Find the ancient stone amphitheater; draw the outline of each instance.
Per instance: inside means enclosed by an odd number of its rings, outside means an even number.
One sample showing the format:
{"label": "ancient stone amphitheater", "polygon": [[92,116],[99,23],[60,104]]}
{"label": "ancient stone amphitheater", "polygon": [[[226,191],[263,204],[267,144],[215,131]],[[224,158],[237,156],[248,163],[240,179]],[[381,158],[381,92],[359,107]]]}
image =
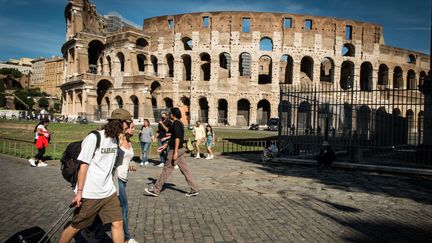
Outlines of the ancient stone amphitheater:
{"label": "ancient stone amphitheater", "polygon": [[[71,0],[64,10],[67,24],[67,40],[62,47],[65,63],[65,79],[61,87],[63,94],[63,113],[70,117],[83,116],[93,120],[106,118],[113,109],[120,107],[130,110],[135,119],[158,119],[159,113],[168,107],[179,106],[185,114],[185,122],[203,121],[215,125],[229,125],[242,126],[254,123],[265,124],[270,117],[278,117],[281,84],[301,89],[330,87],[337,91],[353,89],[365,92],[382,88],[389,89],[415,89],[429,70],[429,56],[418,52],[385,45],[382,25],[341,19],[284,13],[238,12],[207,12],[155,17],[144,20],[143,29],[124,27],[114,31],[108,31],[106,19],[98,14],[94,5],[87,0]],[[408,111],[404,108],[398,108],[403,115]],[[415,112],[421,112],[420,106]]]}

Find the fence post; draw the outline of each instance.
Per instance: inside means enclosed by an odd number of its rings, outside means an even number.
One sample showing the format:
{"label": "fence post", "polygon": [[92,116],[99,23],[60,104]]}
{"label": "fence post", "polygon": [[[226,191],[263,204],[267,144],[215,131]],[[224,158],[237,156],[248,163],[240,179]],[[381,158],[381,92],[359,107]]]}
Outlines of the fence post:
{"label": "fence post", "polygon": [[14,143],[14,156],[16,156],[16,140]]}
{"label": "fence post", "polygon": [[54,155],[56,154],[56,143],[54,143],[53,146],[53,154],[52,159],[55,159]]}

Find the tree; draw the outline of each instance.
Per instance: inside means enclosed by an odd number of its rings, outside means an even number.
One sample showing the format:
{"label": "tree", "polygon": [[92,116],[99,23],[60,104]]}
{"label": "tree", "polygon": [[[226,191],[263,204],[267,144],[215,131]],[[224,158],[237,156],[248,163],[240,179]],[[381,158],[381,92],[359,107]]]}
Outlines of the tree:
{"label": "tree", "polygon": [[46,97],[41,97],[38,102],[38,106],[42,108],[47,108],[49,106],[49,102],[48,99],[44,98]]}
{"label": "tree", "polygon": [[[25,110],[29,108],[29,109],[33,107],[35,103],[32,97],[28,96],[28,93],[24,91],[18,90],[14,93],[15,97],[14,99],[15,109],[18,110]],[[28,107],[25,106],[27,105]],[[23,103],[24,101],[24,105]]]}
{"label": "tree", "polygon": [[4,91],[5,93],[5,85],[3,80],[0,80],[0,107],[4,107],[6,104],[6,97]]}
{"label": "tree", "polygon": [[1,68],[0,70],[0,74],[7,75],[9,75],[14,78],[21,78],[23,75],[20,71],[14,68]]}

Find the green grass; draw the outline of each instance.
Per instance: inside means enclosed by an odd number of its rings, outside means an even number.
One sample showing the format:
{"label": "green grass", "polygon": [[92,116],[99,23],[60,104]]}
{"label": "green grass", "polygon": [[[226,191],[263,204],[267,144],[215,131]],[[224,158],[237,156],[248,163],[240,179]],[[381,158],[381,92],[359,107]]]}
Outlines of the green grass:
{"label": "green grass", "polygon": [[[0,153],[10,154],[17,157],[28,158],[32,157],[37,152],[32,143],[34,138],[33,129],[37,122],[27,121],[16,121],[0,119]],[[98,128],[103,124],[78,124],[50,123],[48,129],[53,135],[50,144],[46,150],[46,155],[48,159],[59,159],[68,144],[72,142],[81,140],[91,131]],[[277,132],[263,131],[253,131],[237,128],[229,128],[221,127],[214,129],[217,141],[212,150],[216,153],[220,153],[222,149],[222,140],[232,138],[240,139],[257,138],[263,138],[277,135]],[[138,135],[141,125],[136,125],[135,135],[132,139],[135,155],[140,157],[141,153],[140,145],[138,139]],[[156,151],[157,143],[152,143],[150,151],[150,159],[159,157]],[[190,130],[186,128],[185,133],[185,139],[192,138],[192,134]],[[233,145],[225,143],[225,147],[232,151]],[[255,146],[249,146],[251,149],[260,149]],[[157,126],[152,126],[155,132],[157,130]],[[201,151],[206,151],[203,145]],[[11,139],[20,141],[11,141]]]}

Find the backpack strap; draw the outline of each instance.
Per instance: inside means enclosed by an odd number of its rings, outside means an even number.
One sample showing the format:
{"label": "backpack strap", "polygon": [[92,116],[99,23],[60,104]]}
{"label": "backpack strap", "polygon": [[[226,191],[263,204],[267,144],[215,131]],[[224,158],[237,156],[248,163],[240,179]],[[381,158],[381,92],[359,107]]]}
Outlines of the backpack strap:
{"label": "backpack strap", "polygon": [[95,150],[93,154],[93,158],[94,157],[96,150],[100,147],[101,137],[100,132],[96,130],[92,131],[88,134],[94,134],[96,137],[97,138]]}

